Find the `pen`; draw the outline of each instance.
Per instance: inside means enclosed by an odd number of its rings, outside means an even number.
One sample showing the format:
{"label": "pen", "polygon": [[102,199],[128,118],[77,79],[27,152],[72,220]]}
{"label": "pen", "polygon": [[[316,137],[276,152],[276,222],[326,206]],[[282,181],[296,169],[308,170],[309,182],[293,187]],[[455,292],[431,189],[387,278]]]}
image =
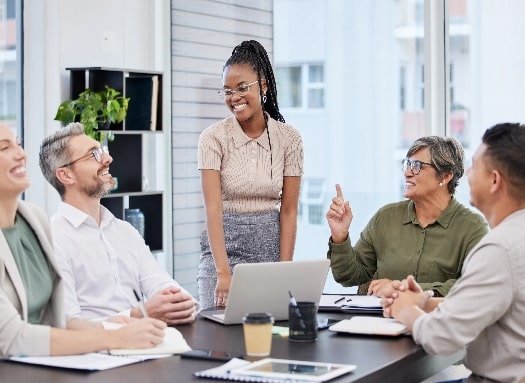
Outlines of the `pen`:
{"label": "pen", "polygon": [[340,298],[334,301],[334,304],[336,304],[342,301],[344,301],[345,298],[344,297],[340,297]]}
{"label": "pen", "polygon": [[291,291],[289,291],[290,301],[290,302],[293,306],[297,306],[297,303],[293,295],[292,295]]}
{"label": "pen", "polygon": [[139,303],[139,308],[144,318],[147,318],[148,316],[147,312],[145,308],[143,300],[136,290],[134,289],[133,288],[133,292],[136,298]]}
{"label": "pen", "polygon": [[289,291],[290,301],[291,305],[295,307],[295,312],[297,316],[299,319],[299,323],[301,327],[302,328],[304,329],[306,327],[300,311],[296,301],[294,297],[291,292],[292,291]]}

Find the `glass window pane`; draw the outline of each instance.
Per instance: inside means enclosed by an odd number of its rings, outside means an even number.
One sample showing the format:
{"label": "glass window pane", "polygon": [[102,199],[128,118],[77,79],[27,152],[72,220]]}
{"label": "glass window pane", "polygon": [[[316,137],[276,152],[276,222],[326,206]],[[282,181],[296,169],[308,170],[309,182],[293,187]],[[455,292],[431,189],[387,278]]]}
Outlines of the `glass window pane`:
{"label": "glass window pane", "polygon": [[[474,151],[480,143],[483,132],[488,128],[499,122],[525,122],[525,97],[523,91],[525,87],[525,41],[522,37],[523,24],[522,16],[525,11],[525,2],[518,0],[485,0],[481,1],[449,0],[448,4],[449,22],[450,118],[450,130],[449,134],[459,139],[465,146],[466,162],[468,167]],[[470,199],[466,177],[462,178],[457,193],[458,199],[468,205]]]}
{"label": "glass window pane", "polygon": [[[354,217],[350,231],[352,242],[356,242],[361,231],[378,208],[389,202],[401,200],[404,181],[400,163],[412,141],[430,131],[424,124],[424,57],[423,0],[341,1],[311,0],[280,0],[274,2],[274,60],[277,68],[299,59],[308,72],[305,80],[309,82],[307,107],[296,109],[287,108],[294,96],[280,84],[279,101],[284,118],[302,133],[305,151],[305,176],[322,179],[327,188],[322,203],[307,200],[305,194],[301,194],[302,215],[299,220],[295,257],[299,259],[325,257],[329,230],[324,216],[335,193],[335,183],[341,184],[345,198],[351,203]],[[329,279],[325,288],[326,292],[347,291],[334,281],[329,272]],[[292,24],[290,20],[302,20]]]}
{"label": "glass window pane", "polygon": [[324,80],[323,67],[322,65],[310,65],[309,68],[309,81],[310,83],[319,82],[323,82]]}
{"label": "glass window pane", "polygon": [[16,50],[17,38],[16,34],[17,30],[16,9],[16,0],[0,0],[0,95],[0,121],[5,124],[11,127],[16,127],[17,111],[20,101],[18,98],[18,78],[17,80],[18,64],[16,54]]}
{"label": "glass window pane", "polygon": [[308,108],[314,109],[317,108],[323,108],[324,106],[324,89],[309,89],[308,92]]}
{"label": "glass window pane", "polygon": [[278,100],[280,108],[299,108],[302,104],[302,83],[301,66],[290,66],[288,67],[276,67],[275,73],[279,91],[278,96]]}

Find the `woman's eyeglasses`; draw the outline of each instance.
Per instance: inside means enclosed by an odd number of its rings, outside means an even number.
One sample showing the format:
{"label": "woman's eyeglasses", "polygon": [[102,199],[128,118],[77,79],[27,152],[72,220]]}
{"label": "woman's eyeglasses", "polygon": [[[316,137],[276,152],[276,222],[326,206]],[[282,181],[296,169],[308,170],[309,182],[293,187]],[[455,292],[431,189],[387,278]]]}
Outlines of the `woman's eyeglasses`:
{"label": "woman's eyeglasses", "polygon": [[228,99],[230,98],[236,93],[241,97],[245,96],[249,91],[250,87],[251,86],[257,83],[259,81],[255,81],[247,84],[242,84],[237,87],[237,90],[235,90],[227,88],[222,89],[218,91],[219,96],[223,99]]}
{"label": "woman's eyeglasses", "polygon": [[409,160],[408,158],[404,158],[402,162],[402,171],[405,172],[409,167],[414,176],[419,174],[421,170],[423,165],[427,165],[433,167],[434,167],[434,165],[418,160]]}

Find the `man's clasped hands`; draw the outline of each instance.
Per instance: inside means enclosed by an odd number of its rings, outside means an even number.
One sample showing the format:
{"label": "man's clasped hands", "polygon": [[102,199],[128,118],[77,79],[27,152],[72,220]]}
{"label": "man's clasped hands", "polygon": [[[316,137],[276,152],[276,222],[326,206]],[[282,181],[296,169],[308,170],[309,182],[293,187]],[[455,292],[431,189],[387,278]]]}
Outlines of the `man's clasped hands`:
{"label": "man's clasped hands", "polygon": [[384,286],[382,293],[381,304],[383,307],[383,315],[386,317],[392,317],[406,325],[410,332],[412,328],[414,322],[419,316],[431,311],[441,302],[443,298],[433,298],[433,290],[424,291],[410,274],[407,278],[401,281],[397,280],[392,281],[389,286]]}

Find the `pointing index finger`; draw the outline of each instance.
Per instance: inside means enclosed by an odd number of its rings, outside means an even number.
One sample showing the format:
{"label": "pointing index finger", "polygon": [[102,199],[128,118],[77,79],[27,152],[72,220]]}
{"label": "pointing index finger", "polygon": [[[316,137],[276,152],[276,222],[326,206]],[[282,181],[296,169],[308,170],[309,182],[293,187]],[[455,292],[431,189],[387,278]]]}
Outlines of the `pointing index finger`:
{"label": "pointing index finger", "polygon": [[337,184],[335,185],[336,191],[336,195],[338,199],[342,202],[344,202],[344,196],[343,196],[341,188],[339,184]]}

